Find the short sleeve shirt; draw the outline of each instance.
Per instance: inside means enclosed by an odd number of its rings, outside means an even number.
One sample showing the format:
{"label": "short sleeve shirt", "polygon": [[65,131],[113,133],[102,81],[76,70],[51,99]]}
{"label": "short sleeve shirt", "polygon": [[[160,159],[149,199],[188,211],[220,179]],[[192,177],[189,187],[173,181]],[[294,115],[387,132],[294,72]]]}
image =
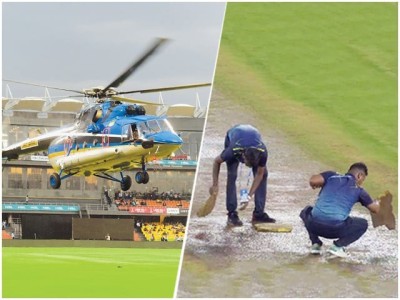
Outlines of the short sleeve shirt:
{"label": "short sleeve shirt", "polygon": [[349,173],[342,175],[332,171],[329,171],[321,173],[324,179],[324,184],[321,190],[314,208],[313,208],[312,213],[313,217],[325,221],[343,221],[347,219],[354,204],[359,202],[366,207],[374,202],[373,201],[369,194],[361,187],[357,186],[355,177]]}
{"label": "short sleeve shirt", "polygon": [[268,154],[267,149],[264,143],[262,142],[260,133],[256,128],[250,125],[236,125],[228,131],[225,140],[225,148],[220,155],[223,161],[228,161],[236,159],[243,163],[243,159],[241,155],[246,148],[254,147],[261,151],[261,156],[258,165],[260,167],[265,167],[267,162]]}

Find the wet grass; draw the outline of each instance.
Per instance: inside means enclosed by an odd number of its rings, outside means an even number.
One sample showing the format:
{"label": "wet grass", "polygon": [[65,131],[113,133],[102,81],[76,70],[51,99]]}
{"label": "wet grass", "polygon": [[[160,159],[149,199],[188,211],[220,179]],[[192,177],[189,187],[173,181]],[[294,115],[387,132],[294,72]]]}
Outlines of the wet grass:
{"label": "wet grass", "polygon": [[260,126],[268,124],[284,131],[292,141],[298,144],[314,158],[344,173],[350,164],[356,161],[365,161],[369,167],[370,175],[364,186],[375,198],[385,190],[390,190],[394,195],[394,205],[397,212],[397,120],[397,3],[228,3],[215,81],[215,86],[233,101],[251,107],[260,118],[255,123]]}

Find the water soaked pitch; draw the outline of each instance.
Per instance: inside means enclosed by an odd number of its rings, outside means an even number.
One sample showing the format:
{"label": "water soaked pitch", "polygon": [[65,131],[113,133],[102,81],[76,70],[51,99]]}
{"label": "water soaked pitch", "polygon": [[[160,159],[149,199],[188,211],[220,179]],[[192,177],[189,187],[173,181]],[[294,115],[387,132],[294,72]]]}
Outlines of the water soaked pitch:
{"label": "water soaked pitch", "polygon": [[[255,122],[251,115],[241,113],[240,123],[252,123],[259,128],[267,144],[269,151],[268,169],[269,173],[266,211],[280,223],[293,225],[292,233],[272,233],[256,232],[251,225],[251,215],[254,204],[250,204],[244,212],[238,212],[245,226],[238,228],[226,228],[225,194],[226,166],[221,167],[219,195],[213,212],[205,218],[197,218],[196,212],[208,197],[208,189],[211,184],[212,159],[223,149],[223,140],[226,130],[237,122],[237,113],[241,108],[233,107],[231,102],[214,93],[211,103],[194,196],[177,296],[182,297],[346,297],[398,297],[398,239],[397,230],[388,231],[385,227],[372,228],[369,212],[360,206],[353,209],[352,215],[365,218],[369,221],[370,227],[365,235],[347,248],[350,255],[348,259],[333,258],[325,252],[333,241],[324,238],[323,255],[315,256],[309,254],[310,244],[307,233],[298,215],[305,205],[313,203],[317,193],[307,185],[310,175],[330,168],[310,159],[299,149],[288,143],[283,134],[266,127],[261,121]],[[224,119],[219,118],[222,109]]]}
{"label": "water soaked pitch", "polygon": [[[190,230],[191,236],[186,245],[185,255],[180,278],[179,297],[397,297],[397,235],[395,231],[389,232],[383,228],[371,229],[363,239],[355,243],[348,249],[352,256],[347,259],[333,258],[325,252],[320,257],[309,254],[307,235],[300,222],[292,222],[294,229],[291,233],[257,233],[247,221],[242,228],[225,229],[225,216],[207,218],[207,222],[193,221]],[[379,236],[380,241],[394,241],[394,243],[379,248],[374,239]],[[274,211],[274,217],[282,220],[284,216]],[[209,229],[209,222],[214,224],[213,228]],[[331,244],[327,239],[327,244],[324,248]]]}

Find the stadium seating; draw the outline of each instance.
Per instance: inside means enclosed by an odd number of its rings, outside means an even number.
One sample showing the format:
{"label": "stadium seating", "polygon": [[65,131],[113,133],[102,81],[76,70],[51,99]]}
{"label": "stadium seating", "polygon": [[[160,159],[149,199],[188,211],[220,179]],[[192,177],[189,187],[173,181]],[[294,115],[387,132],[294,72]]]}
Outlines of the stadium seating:
{"label": "stadium seating", "polygon": [[170,224],[162,224],[154,222],[150,223],[145,223],[141,228],[142,232],[145,237],[147,241],[162,241],[164,236],[166,239],[166,241],[171,241],[182,240],[184,236],[185,232],[185,227],[182,223]]}
{"label": "stadium seating", "polygon": [[[115,199],[114,202],[118,208],[118,209],[122,211],[126,211],[129,210],[129,207],[136,206],[159,207],[178,208],[182,208],[189,209],[190,205],[190,202],[186,200],[159,200],[161,199],[155,200],[142,199],[136,201],[136,205],[132,205],[130,200]],[[143,203],[144,205],[140,204]]]}

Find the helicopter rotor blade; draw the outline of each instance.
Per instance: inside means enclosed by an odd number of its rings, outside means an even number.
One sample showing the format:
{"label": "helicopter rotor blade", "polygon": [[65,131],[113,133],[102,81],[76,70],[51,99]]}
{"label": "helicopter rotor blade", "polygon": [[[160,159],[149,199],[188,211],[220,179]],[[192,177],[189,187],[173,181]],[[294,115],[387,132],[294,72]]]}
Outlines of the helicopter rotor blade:
{"label": "helicopter rotor blade", "polygon": [[211,86],[211,83],[198,83],[200,84],[196,84],[184,85],[174,86],[158,88],[150,89],[136,90],[132,91],[118,92],[118,94],[123,94],[142,93],[149,93],[166,91],[170,91],[174,90],[185,89],[201,87]]}
{"label": "helicopter rotor blade", "polygon": [[139,67],[153,54],[154,54],[159,47],[168,40],[164,38],[160,38],[156,40],[155,44],[144,53],[141,58],[135,61],[130,67],[111,83],[101,91],[104,95],[106,91],[111,88],[111,87],[116,88],[122,83]]}
{"label": "helicopter rotor blade", "polygon": [[123,102],[137,104],[152,105],[157,106],[161,106],[165,104],[152,102],[149,101],[141,100],[130,98],[121,97],[117,96],[113,95],[115,96],[111,96],[111,99]]}
{"label": "helicopter rotor blade", "polygon": [[161,106],[165,104],[156,103],[143,100],[141,100],[130,98],[121,97],[113,95],[112,97],[111,95],[111,99],[123,102],[129,103],[140,104],[148,105]]}
{"label": "helicopter rotor blade", "polygon": [[69,89],[67,89],[55,87],[45,85],[41,85],[32,83],[23,82],[12,80],[7,79],[3,79],[3,81],[8,82],[20,84],[33,86],[42,87],[50,89],[59,90],[65,91],[78,93],[82,95],[85,95],[85,93],[81,91]]}

